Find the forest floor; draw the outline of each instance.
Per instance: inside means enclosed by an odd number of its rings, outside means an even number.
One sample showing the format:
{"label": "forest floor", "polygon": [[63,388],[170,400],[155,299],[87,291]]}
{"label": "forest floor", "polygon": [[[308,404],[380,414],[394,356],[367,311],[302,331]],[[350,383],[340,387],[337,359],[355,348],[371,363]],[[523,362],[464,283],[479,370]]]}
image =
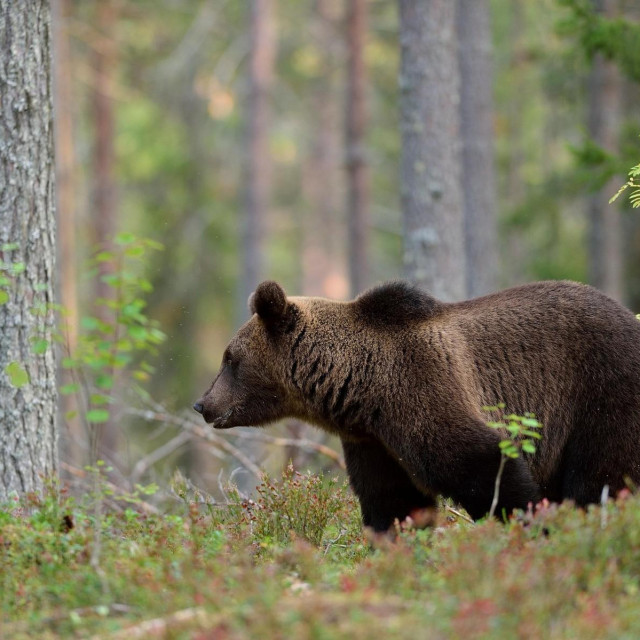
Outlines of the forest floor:
{"label": "forest floor", "polygon": [[584,512],[569,505],[542,505],[535,514],[522,514],[504,525],[492,520],[474,524],[444,508],[435,529],[402,531],[395,542],[370,541],[360,526],[360,512],[352,495],[340,482],[286,471],[280,480],[263,482],[254,501],[244,501],[231,489],[227,506],[207,506],[199,496],[178,488],[183,501],[164,513],[146,505],[148,489],[117,497],[97,481],[87,500],[75,500],[53,487],[42,497],[31,496],[0,510],[0,638],[190,638],[206,640],[264,639],[457,638],[640,638],[640,497],[629,494]]}

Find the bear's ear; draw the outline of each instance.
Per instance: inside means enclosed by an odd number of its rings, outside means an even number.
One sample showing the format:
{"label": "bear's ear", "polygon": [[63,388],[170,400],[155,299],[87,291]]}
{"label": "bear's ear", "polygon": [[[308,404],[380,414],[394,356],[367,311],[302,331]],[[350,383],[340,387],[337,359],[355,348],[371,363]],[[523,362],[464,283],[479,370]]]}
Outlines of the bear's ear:
{"label": "bear's ear", "polygon": [[279,284],[273,281],[266,281],[261,283],[253,294],[249,297],[249,308],[252,314],[255,313],[269,326],[273,326],[283,320],[286,314],[288,305],[285,292]]}

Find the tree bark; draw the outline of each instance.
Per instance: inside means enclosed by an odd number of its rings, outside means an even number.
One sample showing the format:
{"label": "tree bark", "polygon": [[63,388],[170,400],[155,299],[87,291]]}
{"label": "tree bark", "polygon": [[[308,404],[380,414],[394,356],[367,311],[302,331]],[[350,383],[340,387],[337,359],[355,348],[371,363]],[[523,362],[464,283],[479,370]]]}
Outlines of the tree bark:
{"label": "tree bark", "polygon": [[250,39],[248,107],[246,124],[244,218],[243,223],[243,271],[240,291],[239,318],[244,319],[247,315],[247,300],[264,275],[264,241],[267,228],[266,220],[269,207],[271,175],[271,165],[268,143],[269,121],[269,101],[272,82],[275,50],[272,0],[252,0],[250,15]]}
{"label": "tree bark", "polygon": [[355,296],[366,287],[368,278],[369,194],[369,175],[366,158],[365,143],[366,117],[365,92],[366,82],[366,71],[363,52],[366,34],[366,0],[349,0],[347,21],[348,69],[346,123],[346,164],[348,179],[349,258],[351,295]]}
{"label": "tree bark", "polygon": [[[38,315],[33,313],[34,307],[52,304],[55,267],[55,224],[53,130],[52,122],[49,1],[41,0],[0,0],[0,245],[2,262],[25,265],[15,269],[6,288],[9,298],[0,308],[0,501],[15,493],[41,490],[44,478],[57,472],[56,377],[54,357],[51,345],[52,320],[49,313]],[[12,382],[5,368],[12,363],[27,372],[29,382],[17,388]],[[46,339],[48,346],[44,353],[36,354],[31,347],[33,338]],[[6,246],[13,243],[15,249]]]}
{"label": "tree bark", "polygon": [[[624,297],[623,284],[623,258],[621,220],[620,211],[617,205],[609,204],[609,197],[619,189],[619,181],[612,179],[600,190],[590,196],[587,205],[589,225],[589,277],[591,284],[616,299],[622,301]],[[614,62],[605,59],[599,52],[594,57],[588,83],[588,130],[593,141],[611,154],[617,153],[620,127],[622,86],[621,74]],[[618,6],[617,0],[593,0],[596,11],[603,13],[608,17],[613,17],[617,14]]]}
{"label": "tree bark", "polygon": [[459,74],[455,33],[455,3],[448,0],[400,0],[400,41],[401,47],[400,92],[400,124],[402,133],[401,193],[404,227],[404,260],[406,277],[440,299],[449,301],[462,299],[465,295],[465,263],[459,132]]}
{"label": "tree bark", "polygon": [[460,123],[464,209],[464,221],[466,256],[466,277],[467,295],[471,297],[480,296],[495,290],[498,263],[497,256],[497,235],[493,135],[493,80],[491,52],[490,10],[488,0],[457,0],[457,27],[460,74]]}

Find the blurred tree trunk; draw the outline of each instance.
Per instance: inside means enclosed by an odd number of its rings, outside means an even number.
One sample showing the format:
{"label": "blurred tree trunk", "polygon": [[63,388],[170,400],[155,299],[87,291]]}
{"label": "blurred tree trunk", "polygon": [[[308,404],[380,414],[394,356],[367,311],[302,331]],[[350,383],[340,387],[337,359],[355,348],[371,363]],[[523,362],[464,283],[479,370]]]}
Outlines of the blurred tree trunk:
{"label": "blurred tree trunk", "polygon": [[458,0],[457,11],[457,27],[460,73],[460,126],[464,207],[464,221],[466,256],[466,276],[467,296],[474,297],[488,293],[496,289],[497,261],[497,233],[495,191],[493,122],[493,75],[492,71],[490,15],[488,0]]}
{"label": "blurred tree trunk", "polygon": [[333,3],[329,0],[316,0],[311,18],[311,25],[315,48],[320,61],[320,68],[313,82],[311,94],[312,105],[309,111],[309,127],[313,131],[311,149],[304,178],[304,192],[309,205],[303,219],[302,256],[303,281],[302,286],[305,295],[327,296],[332,297],[331,285],[343,253],[336,221],[336,212],[339,208],[340,184],[341,177],[338,173],[338,158],[341,153],[341,127],[337,104],[336,69],[340,65],[336,58],[336,17],[331,10]]}
{"label": "blurred tree trunk", "polygon": [[246,121],[244,214],[243,239],[243,270],[240,289],[239,318],[244,319],[247,315],[247,300],[264,275],[264,245],[271,187],[271,165],[268,142],[269,126],[269,105],[275,54],[273,15],[273,0],[252,0],[250,4],[250,27],[249,84]]}
{"label": "blurred tree trunk", "polygon": [[346,124],[346,164],[348,179],[349,262],[351,296],[357,295],[366,287],[368,278],[369,201],[370,200],[369,179],[365,147],[366,111],[365,99],[366,73],[364,58],[364,47],[366,35],[366,0],[349,0],[347,8],[347,30],[348,64]]}
{"label": "blurred tree trunk", "polygon": [[[54,83],[53,88],[57,209],[59,277],[59,287],[60,301],[65,309],[64,324],[61,328],[70,352],[74,352],[77,344],[78,318],[77,280],[76,259],[77,255],[76,236],[76,164],[74,144],[74,103],[72,85],[72,62],[68,26],[71,10],[70,0],[53,0],[51,4],[52,14]],[[63,447],[66,459],[81,467],[83,458],[79,444],[86,439],[78,419],[65,417],[78,411],[73,395],[61,396],[61,406],[67,428],[62,430]],[[66,385],[73,381],[68,371],[61,371],[60,376]]]}
{"label": "blurred tree trunk", "polygon": [[[589,278],[591,283],[615,299],[622,301],[624,297],[623,286],[623,255],[620,211],[618,205],[612,205],[607,201],[620,185],[615,180],[611,180],[599,191],[590,196],[587,204],[589,225]],[[615,63],[605,59],[602,54],[598,53],[594,56],[588,83],[588,129],[592,140],[609,153],[616,154],[618,147],[618,137],[620,129],[622,81],[620,73]],[[618,0],[593,0],[596,11],[603,13],[608,17],[616,16],[618,9]]]}
{"label": "blurred tree trunk", "polygon": [[[115,134],[113,91],[115,83],[116,61],[116,49],[114,37],[114,28],[116,17],[116,9],[112,0],[102,0],[97,5],[96,25],[101,35],[94,44],[92,102],[94,133],[93,162],[94,238],[96,244],[102,249],[108,250],[112,248],[117,226],[114,138]],[[95,454],[95,447],[100,458],[115,463],[114,454],[118,452],[119,434],[117,425],[112,415],[108,421],[96,427],[97,442],[92,443],[92,450]],[[98,276],[96,280],[94,294],[96,299],[113,299],[113,289],[103,279],[112,271],[111,262],[101,262],[98,267]],[[103,321],[111,324],[115,319],[106,306],[100,305],[96,311]]]}
{"label": "blurred tree trunk", "polygon": [[34,306],[53,303],[53,281],[55,270],[55,222],[54,167],[51,86],[49,1],[41,0],[0,0],[0,186],[0,256],[3,262],[22,265],[15,270],[8,285],[2,287],[5,300],[0,306],[0,500],[5,500],[14,492],[22,493],[41,490],[44,478],[57,472],[56,375],[53,351],[49,345],[42,355],[34,353],[31,347],[33,338],[42,338],[51,344],[52,321],[47,312],[43,317],[32,313]]}
{"label": "blurred tree trunk", "polygon": [[449,301],[462,299],[465,295],[465,263],[459,132],[459,73],[455,32],[455,3],[448,0],[400,0],[400,39],[401,47],[400,92],[400,123],[402,134],[401,196],[403,213],[406,275],[412,282],[441,299]]}
{"label": "blurred tree trunk", "polygon": [[69,348],[74,351],[77,341],[78,316],[76,254],[76,207],[75,194],[77,187],[75,180],[76,163],[74,145],[73,122],[75,116],[73,94],[71,82],[72,74],[68,22],[71,12],[71,4],[69,0],[52,0],[52,9],[54,89],[53,101],[54,105],[57,210],[60,272],[60,294],[61,302],[66,311],[65,325]]}

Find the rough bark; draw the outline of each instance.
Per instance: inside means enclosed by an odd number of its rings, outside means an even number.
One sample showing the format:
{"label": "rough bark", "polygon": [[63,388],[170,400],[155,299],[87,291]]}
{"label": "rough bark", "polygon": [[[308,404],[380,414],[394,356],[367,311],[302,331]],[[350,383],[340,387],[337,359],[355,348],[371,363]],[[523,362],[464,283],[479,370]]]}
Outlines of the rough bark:
{"label": "rough bark", "polygon": [[369,175],[366,158],[365,143],[366,117],[365,91],[366,85],[366,71],[363,52],[366,34],[366,0],[349,0],[347,11],[348,76],[347,83],[346,136],[346,164],[348,179],[349,262],[351,295],[355,296],[366,287],[368,278],[369,194]]}
{"label": "rough bark", "polygon": [[459,134],[459,78],[455,32],[455,3],[448,0],[400,0],[400,39],[401,47],[400,92],[400,123],[402,135],[401,193],[404,228],[404,260],[406,276],[413,282],[442,300],[459,300],[465,297],[465,265]]}
{"label": "rough bark", "polygon": [[497,235],[493,135],[493,80],[491,50],[490,12],[488,0],[458,0],[457,16],[458,51],[460,71],[460,128],[462,163],[462,177],[464,204],[464,221],[466,256],[466,274],[467,296],[474,297],[488,293],[496,289],[497,263]]}
{"label": "rough bark", "polygon": [[273,20],[273,0],[252,0],[250,14],[249,88],[247,102],[245,157],[245,181],[243,235],[243,271],[241,285],[239,308],[239,318],[244,319],[247,315],[247,299],[262,279],[264,272],[264,239],[267,228],[266,220],[269,206],[271,174],[271,165],[268,146],[269,116],[269,100],[272,81],[275,50]]}
{"label": "rough bark", "polygon": [[[55,269],[55,223],[53,133],[52,123],[49,2],[42,0],[0,0],[0,244],[3,263],[22,263],[25,270],[12,277],[7,289],[9,300],[0,306],[0,501],[13,494],[42,489],[43,477],[57,472],[56,389],[56,373],[51,341],[51,318],[32,313],[35,306],[53,302],[53,284]],[[26,370],[30,381],[19,389],[12,385],[5,369],[12,362]],[[49,341],[49,347],[41,354],[32,353],[32,340],[35,336]],[[7,250],[8,243],[15,243],[18,248]]]}
{"label": "rough bark", "polygon": [[[608,203],[610,195],[616,192],[619,187],[619,181],[612,179],[600,190],[589,197],[587,206],[589,225],[589,275],[590,283],[617,300],[623,301],[623,260],[621,219],[619,207]],[[615,63],[605,59],[601,54],[595,54],[588,82],[588,130],[593,141],[607,151],[613,154],[617,153],[618,141],[617,137],[620,130],[622,86],[621,75]],[[618,7],[618,0],[594,0],[595,9],[610,17],[616,16]]]}

